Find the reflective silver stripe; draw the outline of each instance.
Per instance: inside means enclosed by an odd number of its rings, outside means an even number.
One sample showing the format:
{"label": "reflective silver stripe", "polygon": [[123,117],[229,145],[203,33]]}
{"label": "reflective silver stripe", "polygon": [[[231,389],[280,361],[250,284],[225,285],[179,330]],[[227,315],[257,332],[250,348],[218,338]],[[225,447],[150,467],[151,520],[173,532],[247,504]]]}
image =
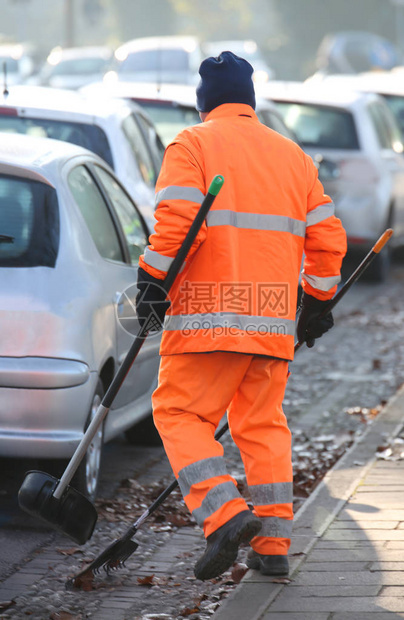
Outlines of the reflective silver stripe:
{"label": "reflective silver stripe", "polygon": [[262,523],[262,528],[257,536],[264,537],[287,538],[291,538],[293,525],[293,521],[280,518],[281,517],[264,517],[260,518]]}
{"label": "reflective silver stripe", "polygon": [[191,187],[175,186],[169,186],[156,193],[155,200],[155,206],[157,207],[159,203],[163,200],[175,200],[179,199],[194,202],[201,204],[205,196],[198,188]]}
{"label": "reflective silver stripe", "polygon": [[192,485],[196,484],[216,476],[227,475],[228,473],[226,467],[225,460],[223,457],[217,456],[197,461],[185,467],[179,471],[178,482],[182,493],[184,497],[189,494]]}
{"label": "reflective silver stripe", "polygon": [[312,287],[321,291],[327,292],[340,282],[341,278],[341,275],[335,276],[325,277],[321,277],[307,274],[303,271],[302,276]]}
{"label": "reflective silver stripe", "polygon": [[254,506],[258,506],[278,504],[289,503],[293,502],[293,482],[287,482],[285,483],[275,483],[249,486],[250,495]]}
{"label": "reflective silver stripe", "polygon": [[248,332],[258,332],[264,334],[289,335],[294,335],[295,328],[295,324],[294,320],[271,317],[244,315],[240,315],[235,313],[205,313],[201,314],[177,315],[166,316],[163,328],[169,331],[184,330],[203,330],[219,328],[236,329]]}
{"label": "reflective silver stripe", "polygon": [[311,211],[307,215],[306,226],[308,227],[316,224],[334,215],[334,206],[333,202],[320,205]]}
{"label": "reflective silver stripe", "polygon": [[175,258],[165,256],[146,247],[144,254],[144,259],[145,263],[157,269],[162,271],[167,272],[170,266],[174,259]]}
{"label": "reflective silver stripe", "polygon": [[285,232],[305,238],[306,226],[306,222],[285,216],[277,215],[237,212],[230,210],[216,210],[208,213],[207,220],[208,227],[220,226],[227,225],[239,228]]}
{"label": "reflective silver stripe", "polygon": [[231,501],[231,500],[240,498],[241,496],[233,482],[229,481],[216,486],[207,493],[200,507],[194,510],[192,514],[198,524],[202,527],[205,520],[220,508],[227,502]]}

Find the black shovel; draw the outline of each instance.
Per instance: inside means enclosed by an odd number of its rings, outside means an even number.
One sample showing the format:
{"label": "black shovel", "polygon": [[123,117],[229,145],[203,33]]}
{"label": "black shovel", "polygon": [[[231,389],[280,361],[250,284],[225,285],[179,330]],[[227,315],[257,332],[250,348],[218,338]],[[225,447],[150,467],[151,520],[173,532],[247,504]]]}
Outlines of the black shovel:
{"label": "black shovel", "polygon": [[[174,479],[142,514],[133,525],[131,525],[121,537],[115,540],[85,568],[79,573],[66,582],[66,587],[70,589],[75,587],[79,587],[80,579],[87,575],[96,573],[102,568],[108,573],[112,570],[121,568],[125,562],[137,549],[139,545],[133,538],[139,528],[146,520],[164,501],[178,485],[178,480]],[[329,313],[337,304],[364,272],[377,255],[389,240],[393,233],[393,229],[386,229],[375,244],[334,297],[328,304],[321,315],[322,317]],[[218,440],[229,428],[227,421],[215,432],[215,439]],[[294,349],[295,354],[300,349],[304,342],[295,342]]]}
{"label": "black shovel", "polygon": [[[79,544],[84,544],[92,535],[98,516],[95,506],[88,498],[69,485],[95,434],[108,413],[112,404],[147,336],[151,323],[150,319],[142,325],[127,355],[109,387],[93,419],[65,470],[60,480],[44,472],[38,471],[28,471],[18,493],[19,506],[26,512],[43,520],[56,529],[62,532]],[[162,287],[168,293],[212,205],[224,182],[224,178],[218,174],[213,180],[197,214],[185,238],[162,283]]]}

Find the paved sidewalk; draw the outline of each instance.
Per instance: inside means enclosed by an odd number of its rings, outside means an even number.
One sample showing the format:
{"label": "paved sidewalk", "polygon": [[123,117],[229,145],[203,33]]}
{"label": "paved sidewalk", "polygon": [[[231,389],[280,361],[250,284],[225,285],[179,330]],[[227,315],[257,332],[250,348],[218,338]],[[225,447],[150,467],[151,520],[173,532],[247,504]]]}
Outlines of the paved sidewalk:
{"label": "paved sidewalk", "polygon": [[296,515],[290,553],[291,572],[289,584],[276,583],[276,579],[261,576],[257,571],[249,571],[236,589],[213,616],[214,620],[390,620],[404,618],[404,460],[389,461],[376,459],[376,451],[388,439],[398,438],[402,432],[404,421],[404,385],[390,401],[364,434],[328,474]]}

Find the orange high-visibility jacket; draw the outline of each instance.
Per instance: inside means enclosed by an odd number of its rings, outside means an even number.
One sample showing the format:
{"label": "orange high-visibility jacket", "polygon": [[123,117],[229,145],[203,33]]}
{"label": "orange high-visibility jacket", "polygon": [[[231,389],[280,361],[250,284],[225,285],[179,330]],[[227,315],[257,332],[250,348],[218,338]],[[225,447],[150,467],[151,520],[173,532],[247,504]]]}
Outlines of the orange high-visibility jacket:
{"label": "orange high-visibility jacket", "polygon": [[346,235],[339,219],[334,216],[334,207],[319,181],[313,161],[295,143],[261,124],[252,108],[244,104],[224,104],[210,112],[205,122],[182,131],[167,148],[156,188],[156,225],[148,246],[140,260],[140,266],[153,276],[163,279],[186,234],[215,175],[223,174],[225,182],[199,233],[185,265],[170,292],[171,305],[165,320],[161,346],[162,355],[190,352],[228,351],[266,355],[289,360],[293,358],[298,281],[303,252],[305,257],[302,285],[306,292],[322,301],[332,298],[340,278],[341,263],[346,251]]}

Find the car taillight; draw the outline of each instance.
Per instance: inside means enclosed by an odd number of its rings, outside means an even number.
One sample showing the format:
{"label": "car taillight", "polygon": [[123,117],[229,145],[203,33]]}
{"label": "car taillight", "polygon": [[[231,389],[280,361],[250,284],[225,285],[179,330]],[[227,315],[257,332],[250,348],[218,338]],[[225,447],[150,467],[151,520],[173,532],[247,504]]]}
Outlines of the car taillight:
{"label": "car taillight", "polygon": [[354,159],[342,160],[339,162],[340,180],[358,183],[376,183],[381,179],[378,171],[371,161],[361,158],[352,158]]}
{"label": "car taillight", "polygon": [[16,109],[15,108],[7,107],[0,106],[0,115],[9,116],[18,116],[18,113]]}

